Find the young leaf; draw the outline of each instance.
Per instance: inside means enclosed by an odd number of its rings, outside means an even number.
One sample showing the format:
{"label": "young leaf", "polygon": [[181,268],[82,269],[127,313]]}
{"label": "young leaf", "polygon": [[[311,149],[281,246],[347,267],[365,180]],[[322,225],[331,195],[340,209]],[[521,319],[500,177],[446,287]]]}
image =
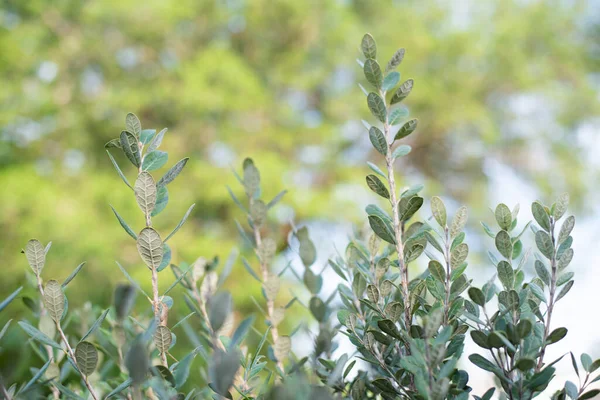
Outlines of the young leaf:
{"label": "young leaf", "polygon": [[370,59],[375,59],[377,54],[377,48],[376,43],[374,39],[371,35],[367,33],[363,37],[361,44],[361,48],[365,58]]}
{"label": "young leaf", "polygon": [[149,154],[156,150],[161,144],[165,134],[166,134],[167,130],[167,128],[162,129],[157,135],[152,138],[152,140],[148,146],[147,151],[148,155]]}
{"label": "young leaf", "polygon": [[178,162],[157,182],[157,186],[165,186],[172,182],[179,174],[185,166],[189,159],[186,157]]}
{"label": "young leaf", "polygon": [[508,231],[510,229],[512,222],[512,214],[510,209],[506,205],[501,203],[496,208],[495,213],[495,217],[497,222],[501,229]]}
{"label": "young leaf", "polygon": [[469,251],[468,245],[466,243],[462,243],[455,247],[455,248],[451,253],[451,267],[453,270],[459,267],[466,259],[468,255]]}
{"label": "young leaf", "polygon": [[157,150],[150,152],[145,155],[142,164],[142,170],[147,171],[153,171],[158,169],[165,165],[168,159],[168,153],[161,151]]}
{"label": "young leaf", "polygon": [[559,245],[566,241],[567,239],[570,235],[574,227],[575,223],[575,217],[573,216],[569,216],[564,222],[561,228],[558,238],[558,243]]}
{"label": "young leaf", "polygon": [[559,196],[559,197],[554,205],[553,209],[553,213],[552,213],[556,221],[557,220],[559,219],[563,216],[567,209],[570,201],[568,193],[564,193]]}
{"label": "young leaf", "polygon": [[386,67],[386,73],[393,70],[399,66],[403,59],[405,54],[405,50],[406,49],[402,48],[398,50],[397,50],[392,57],[388,63]]}
{"label": "young leaf", "polygon": [[387,112],[384,100],[380,96],[372,92],[368,94],[367,99],[368,106],[371,112],[380,122],[385,123],[387,120]]}
{"label": "young leaf", "polygon": [[156,129],[143,129],[140,133],[139,138],[141,143],[144,145],[148,144],[152,139],[156,133]]}
{"label": "young leaf", "polygon": [[410,153],[412,149],[411,146],[407,145],[400,145],[393,151],[392,158],[395,159],[406,155]]}
{"label": "young leaf", "polygon": [[141,132],[141,123],[139,119],[136,115],[132,113],[128,113],[126,117],[126,130],[138,137],[139,137]]}
{"label": "young leaf", "polygon": [[468,215],[468,211],[465,206],[461,206],[457,211],[453,219],[450,229],[450,237],[455,238],[463,229],[467,221]]}
{"label": "young leaf", "polygon": [[386,75],[383,81],[381,89],[386,92],[394,88],[398,83],[400,79],[400,73],[395,71],[393,71]]}
{"label": "young leaf", "polygon": [[442,200],[439,197],[435,196],[431,200],[431,208],[432,214],[437,222],[441,227],[445,227],[447,222],[447,214],[445,206]]}
{"label": "young leaf", "polygon": [[98,362],[98,352],[95,346],[90,343],[85,341],[81,341],[76,347],[75,352],[75,356],[77,365],[79,369],[83,375],[88,376],[92,374],[95,370],[97,366]]}
{"label": "young leaf", "polygon": [[[396,108],[394,109],[389,113],[388,120],[389,125],[397,125],[403,120],[408,117],[409,113],[407,108],[403,107],[399,107],[401,108]],[[393,139],[396,140],[396,138]]]}

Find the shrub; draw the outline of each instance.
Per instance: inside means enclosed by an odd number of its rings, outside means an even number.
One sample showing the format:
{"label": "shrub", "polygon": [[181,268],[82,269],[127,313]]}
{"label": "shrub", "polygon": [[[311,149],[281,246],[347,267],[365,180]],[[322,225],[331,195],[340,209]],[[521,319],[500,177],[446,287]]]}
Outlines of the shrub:
{"label": "shrub", "polygon": [[[157,181],[151,173],[165,165],[168,153],[160,150],[167,130],[143,129],[135,114],[127,114],[125,131],[104,146],[118,174],[131,192],[144,216],[145,226],[133,229],[113,207],[115,218],[135,243],[153,290],[147,294],[127,271],[140,266],[115,264],[129,282],[116,287],[112,306],[69,312],[68,287],[83,267],[81,263],[63,283],[41,277],[51,245],[30,239],[23,251],[31,268],[30,276],[39,293],[38,299],[24,298],[32,313],[31,321],[18,322],[43,364],[32,362],[33,377],[26,383],[0,383],[5,398],[147,398],[170,399],[212,398],[273,399],[469,399],[491,399],[497,390],[504,399],[530,399],[541,394],[555,376],[554,365],[564,359],[547,360],[546,348],[564,338],[568,329],[551,325],[554,308],[573,286],[573,272],[566,271],[573,257],[572,242],[573,216],[565,217],[569,199],[565,193],[551,205],[534,202],[531,208],[535,220],[517,231],[519,208],[499,204],[494,211],[495,229],[482,222],[484,232],[494,241],[488,256],[497,273],[479,289],[466,275],[469,248],[464,230],[468,216],[467,207],[458,208],[451,218],[441,197],[432,197],[429,202],[431,217],[418,221],[418,213],[424,204],[421,185],[399,190],[395,177],[394,162],[412,150],[403,140],[417,130],[417,119],[408,119],[408,110],[401,105],[414,87],[411,78],[400,84],[400,74],[395,71],[404,58],[404,49],[397,50],[383,70],[377,60],[377,45],[368,33],[361,42],[364,59],[360,64],[373,91],[362,88],[376,125],[364,122],[370,141],[385,163],[368,163],[372,173],[366,176],[367,187],[385,200],[386,208],[373,204],[366,206],[369,234],[356,236],[342,253],[326,264],[340,277],[338,289],[328,298],[322,297],[323,270],[318,270],[316,248],[306,227],[294,228],[287,239],[290,248],[297,252],[305,271],[299,273],[289,266],[278,272],[272,267],[279,247],[268,217],[286,191],[267,202],[262,196],[259,170],[251,159],[244,160],[241,175],[235,174],[247,197],[241,201],[229,190],[235,204],[246,214],[247,224],[236,223],[243,241],[254,249],[255,260],[240,259],[250,276],[261,284],[263,299],[255,302],[266,324],[257,323],[254,316],[234,322],[232,295],[223,288],[236,260],[235,252],[220,269],[218,259],[200,258],[191,264],[172,265],[169,243],[194,209],[193,204],[166,237],[152,227],[152,221],[169,203],[168,185],[183,171],[188,159],[177,162]],[[572,353],[568,355],[581,382],[566,382],[563,389],[553,394],[552,399],[589,399],[600,393],[589,387],[600,364],[583,353],[579,364]],[[292,353],[292,339],[302,331],[299,327],[284,335],[281,323],[302,304],[314,319],[314,344],[307,357],[299,358]],[[466,359],[494,376],[497,386],[478,396],[472,393],[467,372],[461,369]],[[279,295],[283,274],[288,270],[306,289],[306,305],[298,297],[284,305]],[[138,173],[133,185],[111,154],[121,150]],[[465,340],[471,340],[482,349],[480,354],[463,355]],[[344,335],[356,350],[345,355],[336,350]],[[527,234],[534,238],[537,251],[525,251],[522,239]],[[190,313],[175,316],[174,300],[185,303]],[[145,297],[151,307],[135,308],[135,296]],[[20,288],[0,304],[0,312],[20,293]],[[173,279],[167,290],[159,292],[159,280]],[[429,259],[427,267],[419,271],[416,260]],[[182,289],[175,300],[170,295],[176,286]],[[535,277],[525,275],[532,264]],[[9,327],[10,320],[0,332],[0,339]]]}

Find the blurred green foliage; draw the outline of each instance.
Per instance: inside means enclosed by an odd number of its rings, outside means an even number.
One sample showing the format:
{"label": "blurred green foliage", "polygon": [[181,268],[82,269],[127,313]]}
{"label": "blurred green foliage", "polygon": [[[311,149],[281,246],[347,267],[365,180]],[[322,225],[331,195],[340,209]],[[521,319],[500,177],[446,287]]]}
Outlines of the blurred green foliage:
{"label": "blurred green foliage", "polygon": [[[577,200],[591,179],[597,182],[598,172],[586,170],[576,131],[598,115],[596,30],[589,2],[494,0],[479,2],[332,0],[328,1],[260,0],[145,0],[93,1],[89,0],[4,0],[0,8],[0,253],[4,269],[0,293],[9,293],[25,280],[26,261],[19,252],[29,238],[55,242],[46,267],[62,280],[80,261],[89,261],[78,279],[92,284],[73,286],[70,296],[75,305],[87,300],[108,305],[114,282],[123,281],[114,259],[135,270],[133,276],[145,276],[148,270],[139,263],[135,246],[116,222],[108,204],[114,205],[133,227],[144,224],[134,200],[114,171],[102,146],[121,132],[127,110],[137,113],[147,129],[169,127],[170,165],[185,155],[191,158],[184,175],[169,189],[177,195],[154,224],[159,231],[171,231],[170,221],[179,220],[191,202],[198,206],[171,244],[174,263],[219,255],[224,259],[233,247],[240,244],[233,219],[242,217],[227,195],[226,184],[238,191],[230,166],[239,166],[244,156],[252,156],[260,167],[267,199],[285,188],[292,189],[286,197],[278,214],[280,221],[319,219],[364,221],[362,210],[368,199],[363,180],[369,138],[355,115],[369,116],[364,103],[357,100],[355,81],[364,79],[351,55],[365,30],[377,36],[380,53],[390,55],[401,45],[410,54],[401,69],[417,82],[410,101],[411,114],[418,117],[420,134],[413,137],[413,151],[399,168],[409,185],[411,175],[424,176],[428,194],[443,193],[470,204],[487,196],[485,164],[491,159],[507,165],[543,192],[569,190]],[[228,281],[235,296],[248,298],[247,279]],[[23,312],[19,307],[10,307],[13,314]],[[278,235],[283,246],[287,232]]]}

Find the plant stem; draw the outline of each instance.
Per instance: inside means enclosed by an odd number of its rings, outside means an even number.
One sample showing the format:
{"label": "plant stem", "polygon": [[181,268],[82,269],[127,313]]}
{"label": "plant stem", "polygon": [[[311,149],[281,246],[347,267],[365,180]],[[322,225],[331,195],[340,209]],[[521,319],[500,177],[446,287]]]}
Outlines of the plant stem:
{"label": "plant stem", "polygon": [[551,261],[551,276],[549,300],[547,311],[547,316],[544,331],[541,351],[535,371],[539,372],[543,364],[543,360],[545,355],[545,351],[547,346],[546,341],[550,331],[551,319],[555,301],[555,297],[557,277],[557,263],[556,256],[557,252],[555,234],[554,235],[555,221],[551,216],[550,225],[550,234],[553,247],[553,251]]}
{"label": "plant stem", "polygon": [[445,290],[444,313],[444,325],[448,324],[449,315],[450,291],[450,277],[451,273],[450,254],[450,246],[448,226],[444,226],[445,236],[445,257],[446,269]]}
{"label": "plant stem", "polygon": [[[386,121],[384,124],[384,136],[388,144],[387,146],[386,163],[390,193],[390,199],[392,210],[394,229],[399,266],[402,279],[402,289],[404,305],[404,315],[405,329],[409,331],[412,324],[410,299],[408,286],[409,278],[408,269],[404,259],[404,249],[402,239],[402,225],[398,213],[398,205],[394,172],[392,150],[392,145],[389,141],[390,126]],[[382,98],[385,99],[385,92],[380,91]]]}

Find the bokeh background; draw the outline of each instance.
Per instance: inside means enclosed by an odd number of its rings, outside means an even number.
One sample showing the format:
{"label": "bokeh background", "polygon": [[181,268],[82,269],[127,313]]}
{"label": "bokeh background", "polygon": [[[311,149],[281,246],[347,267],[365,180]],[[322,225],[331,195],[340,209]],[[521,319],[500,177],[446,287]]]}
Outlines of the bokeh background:
{"label": "bokeh background", "polygon": [[[371,118],[358,83],[365,81],[356,60],[361,37],[366,31],[375,35],[382,60],[403,46],[408,52],[400,68],[402,79],[413,78],[416,86],[405,104],[421,123],[409,141],[414,150],[397,165],[401,184],[425,183],[425,196],[442,195],[452,211],[461,203],[469,205],[471,242],[470,273],[480,284],[493,273],[482,251],[493,244],[484,238],[478,220],[492,220],[489,209],[498,202],[521,203],[523,224],[530,219],[529,203],[538,198],[548,203],[559,193],[569,190],[578,222],[575,232],[575,288],[556,311],[556,323],[569,324],[568,346],[556,345],[552,356],[571,349],[599,357],[600,322],[597,315],[600,256],[596,248],[600,231],[600,134],[600,1],[464,0],[449,1],[384,0],[2,0],[0,6],[0,292],[2,299],[25,281],[26,261],[19,251],[31,237],[53,244],[44,275],[62,280],[84,259],[88,263],[68,292],[71,306],[90,301],[108,306],[114,284],[124,280],[113,260],[121,260],[138,280],[147,282],[147,271],[138,260],[134,242],[121,230],[108,205],[112,204],[137,231],[144,222],[133,197],[116,174],[102,146],[121,132],[128,111],[139,115],[144,128],[169,128],[164,147],[170,154],[169,166],[184,156],[192,157],[182,175],[170,187],[170,205],[155,221],[156,228],[169,232],[192,202],[197,205],[186,225],[171,241],[174,263],[193,262],[198,256],[225,258],[234,247],[245,253],[233,222],[243,217],[230,200],[226,187],[243,194],[232,172],[246,156],[253,157],[261,171],[266,199],[286,188],[290,190],[271,219],[271,232],[284,250],[290,221],[309,225],[323,263],[347,242],[354,226],[364,226],[364,205],[377,200],[365,186],[366,160],[377,160],[360,120]],[[238,259],[228,285],[242,314],[257,311],[248,296],[259,294]],[[15,368],[15,355],[24,337],[13,331],[0,355],[0,366],[5,370]],[[27,317],[27,309],[17,301],[1,319]],[[283,259],[294,259],[293,253],[284,253]],[[559,373],[569,376],[567,364]]]}

